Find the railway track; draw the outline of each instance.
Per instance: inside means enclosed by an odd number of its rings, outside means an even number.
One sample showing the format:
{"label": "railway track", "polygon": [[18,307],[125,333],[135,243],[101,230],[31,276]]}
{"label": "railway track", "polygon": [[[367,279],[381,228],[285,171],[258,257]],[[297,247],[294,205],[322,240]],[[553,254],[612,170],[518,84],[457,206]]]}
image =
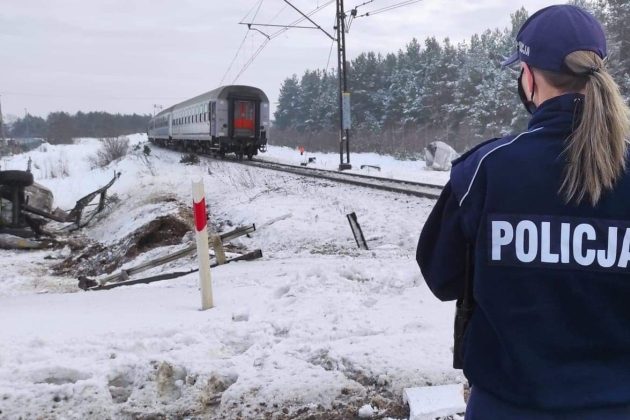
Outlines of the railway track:
{"label": "railway track", "polygon": [[241,164],[266,169],[284,172],[327,180],[391,192],[426,198],[437,199],[441,192],[442,186],[438,185],[402,180],[392,179],[352,173],[332,171],[322,169],[291,165],[260,160],[254,160],[252,161],[237,161]]}
{"label": "railway track", "polygon": [[[368,175],[334,171],[327,170],[316,168],[292,165],[262,160],[242,160],[219,158],[211,154],[205,153],[197,153],[198,155],[216,160],[223,161],[223,160],[244,165],[321,179],[368,188],[414,196],[432,199],[436,199],[440,196],[443,186],[439,185],[396,179],[377,177]],[[177,149],[166,148],[170,150],[175,150]]]}

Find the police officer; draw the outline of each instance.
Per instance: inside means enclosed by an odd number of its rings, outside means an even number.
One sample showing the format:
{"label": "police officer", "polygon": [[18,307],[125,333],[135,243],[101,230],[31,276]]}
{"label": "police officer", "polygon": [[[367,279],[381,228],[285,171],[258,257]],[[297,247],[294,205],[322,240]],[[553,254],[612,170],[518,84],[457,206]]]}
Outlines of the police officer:
{"label": "police officer", "polygon": [[576,6],[558,5],[539,10],[524,23],[517,36],[517,52],[503,64],[520,64],[519,91],[523,104],[532,115],[527,131],[483,143],[454,162],[451,177],[422,231],[417,252],[418,263],[430,289],[441,300],[456,300],[464,294],[467,246],[471,249],[473,294],[476,306],[464,336],[463,369],[472,386],[466,419],[630,419],[630,160],[628,151],[629,111],[605,65],[607,51],[604,30],[594,17]]}

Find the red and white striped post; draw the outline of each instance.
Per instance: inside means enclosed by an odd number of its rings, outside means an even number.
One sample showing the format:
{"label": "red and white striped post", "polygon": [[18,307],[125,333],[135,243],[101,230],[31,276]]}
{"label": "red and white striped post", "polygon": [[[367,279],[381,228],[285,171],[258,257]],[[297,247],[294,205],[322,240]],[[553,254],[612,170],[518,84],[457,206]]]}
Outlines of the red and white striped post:
{"label": "red and white striped post", "polygon": [[193,212],[196,234],[197,252],[199,265],[200,283],[202,311],[213,307],[213,302],[208,241],[206,207],[203,181],[202,179],[196,182],[194,180],[192,184],[193,202]]}

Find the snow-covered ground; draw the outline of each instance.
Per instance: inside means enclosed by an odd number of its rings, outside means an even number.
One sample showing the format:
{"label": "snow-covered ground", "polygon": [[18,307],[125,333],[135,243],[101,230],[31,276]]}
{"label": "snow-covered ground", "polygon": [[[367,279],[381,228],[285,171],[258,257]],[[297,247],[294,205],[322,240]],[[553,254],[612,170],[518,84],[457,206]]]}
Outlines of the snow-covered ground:
{"label": "snow-covered ground", "polygon": [[[391,156],[372,153],[351,153],[351,159],[352,169],[347,172],[357,173],[380,177],[400,179],[439,185],[445,185],[449,178],[451,172],[436,171],[426,167],[423,160],[399,160]],[[303,162],[308,162],[308,158],[315,158],[315,162],[307,164],[310,167],[332,170],[337,170],[340,162],[340,157],[338,153],[313,153],[306,151],[302,155],[294,149],[288,147],[270,146],[268,152],[257,155],[259,159],[297,165]],[[347,157],[344,152],[344,162]]]}
{"label": "snow-covered ground", "polygon": [[[180,153],[153,148],[148,164],[137,151],[103,169],[90,169],[89,158],[100,146],[96,139],[84,139],[71,146],[43,146],[33,152],[1,160],[2,169],[24,169],[30,156],[36,181],[53,190],[57,206],[68,210],[79,197],[108,182],[115,170],[122,175],[110,191],[121,199],[84,231],[85,236],[110,248],[146,223],[165,214],[181,215],[191,202],[191,179],[203,177],[212,225],[223,231],[255,222],[257,232],[232,242],[246,250],[263,249],[264,259],[221,266],[212,270],[214,308],[201,312],[197,273],[173,280],[95,292],[79,291],[76,278],[53,276],[50,268],[72,252],[67,249],[44,251],[0,251],[0,418],[159,418],[301,418],[313,413],[323,419],[371,414],[396,416],[391,407],[402,406],[402,390],[407,387],[464,382],[461,372],[450,369],[454,304],[435,300],[424,283],[414,259],[417,239],[433,201],[348,186],[224,162],[201,159],[200,165],[188,166],[179,163]],[[381,175],[443,184],[449,175],[423,169],[422,162],[404,162],[373,154],[353,154],[353,164],[381,165]],[[358,251],[345,215],[355,211],[371,250]],[[287,148],[271,147],[266,158],[289,163],[300,162],[304,157]],[[194,255],[146,273],[181,271],[196,267]],[[126,263],[131,266],[188,243],[190,236],[183,237],[182,244],[152,250]],[[316,154],[318,166],[334,168],[339,160],[335,154]],[[144,135],[130,136],[132,145],[143,143]]]}

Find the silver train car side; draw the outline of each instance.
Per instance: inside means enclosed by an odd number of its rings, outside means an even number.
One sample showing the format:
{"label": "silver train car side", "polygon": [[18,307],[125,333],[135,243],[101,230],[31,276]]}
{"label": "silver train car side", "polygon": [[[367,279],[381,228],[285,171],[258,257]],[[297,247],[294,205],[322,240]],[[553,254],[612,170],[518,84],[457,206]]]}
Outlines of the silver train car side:
{"label": "silver train car side", "polygon": [[180,148],[186,150],[207,152],[222,156],[228,153],[235,153],[241,160],[245,155],[251,160],[256,153],[266,151],[267,139],[267,131],[270,121],[269,100],[263,91],[255,87],[239,85],[229,85],[218,88],[165,109],[150,120],[147,132],[149,140],[155,144],[167,147]]}

